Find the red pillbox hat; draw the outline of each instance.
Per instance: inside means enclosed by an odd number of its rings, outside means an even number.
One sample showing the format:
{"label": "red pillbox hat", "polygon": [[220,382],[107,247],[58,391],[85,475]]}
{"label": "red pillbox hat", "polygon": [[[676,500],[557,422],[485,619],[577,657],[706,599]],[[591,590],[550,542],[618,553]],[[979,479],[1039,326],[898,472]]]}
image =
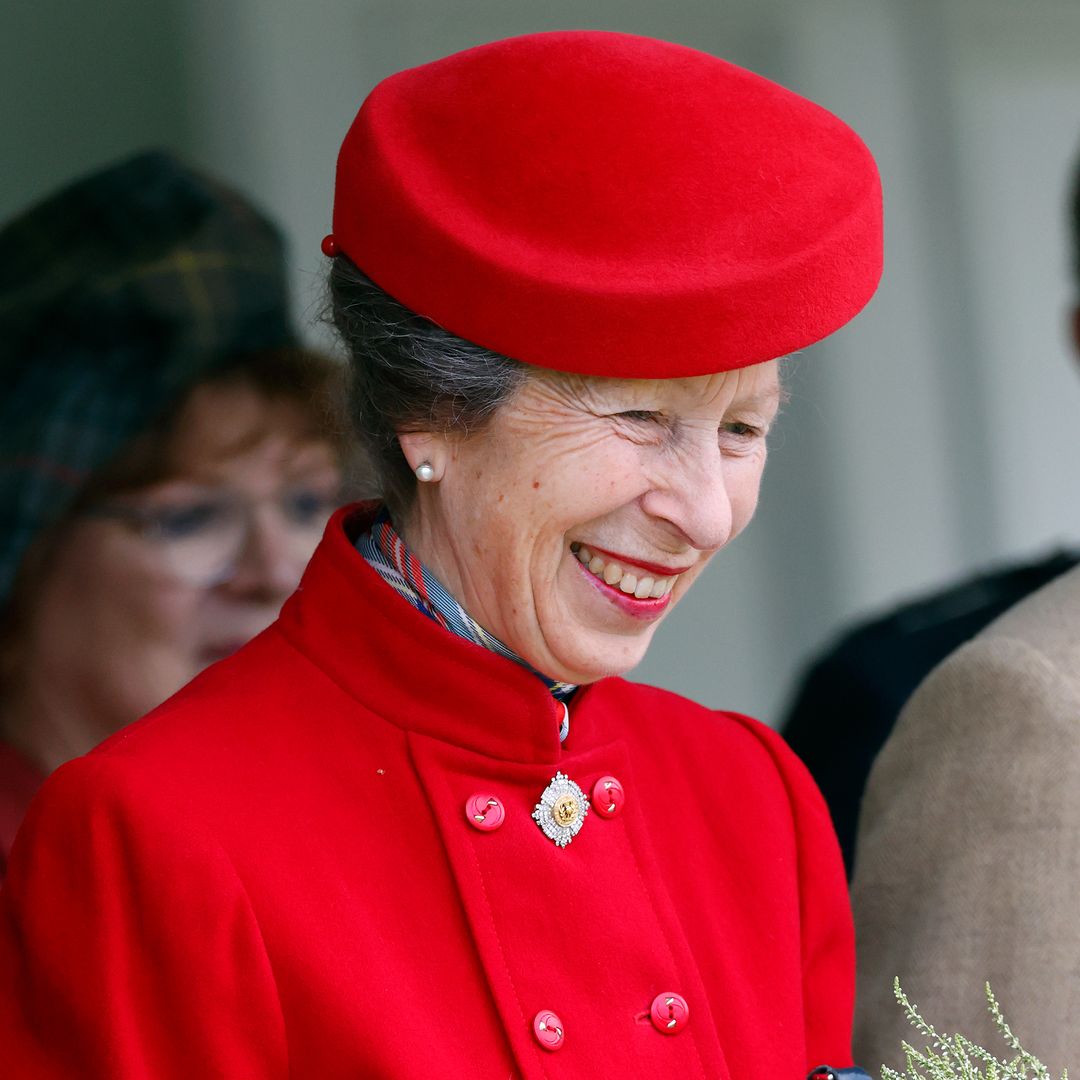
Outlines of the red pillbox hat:
{"label": "red pillbox hat", "polygon": [[535,34],[486,44],[392,76],[375,87],[358,112],[338,156],[332,244],[396,300],[458,336],[531,365],[588,374],[640,378],[700,375],[754,364],[809,345],[843,325],[869,301],[881,274],[882,226],[880,181],[871,155],[854,131],[821,107],[751,72],[687,47],[619,33],[578,31]]}

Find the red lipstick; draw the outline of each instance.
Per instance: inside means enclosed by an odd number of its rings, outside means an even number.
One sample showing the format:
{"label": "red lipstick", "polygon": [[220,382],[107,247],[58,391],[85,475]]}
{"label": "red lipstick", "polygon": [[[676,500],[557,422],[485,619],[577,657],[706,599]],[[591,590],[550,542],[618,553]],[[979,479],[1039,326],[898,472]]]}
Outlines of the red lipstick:
{"label": "red lipstick", "polygon": [[671,593],[659,598],[649,598],[638,599],[631,594],[626,594],[594,575],[578,562],[580,571],[592,586],[608,600],[626,614],[643,621],[658,619],[672,600]]}
{"label": "red lipstick", "polygon": [[602,549],[591,544],[582,542],[582,546],[587,548],[591,552],[608,558],[622,565],[636,567],[662,577],[673,576],[687,571],[692,568],[692,564],[678,567],[667,567]]}

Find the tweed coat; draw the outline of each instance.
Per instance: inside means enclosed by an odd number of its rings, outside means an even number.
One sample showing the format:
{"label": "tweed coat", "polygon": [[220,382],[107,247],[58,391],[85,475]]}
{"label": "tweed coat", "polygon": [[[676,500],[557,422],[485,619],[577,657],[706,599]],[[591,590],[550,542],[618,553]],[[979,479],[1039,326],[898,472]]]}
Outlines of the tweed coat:
{"label": "tweed coat", "polygon": [[1080,571],[1077,567],[1022,601],[940,665],[915,694],[873,768],[861,816],[853,891],[859,952],[856,1050],[867,1068],[898,1063],[900,1039],[913,1035],[891,998],[894,975],[937,1027],[964,1032],[1008,1055],[985,1010],[983,983],[989,980],[1017,1036],[1058,1075],[1064,1066],[1080,1069],[1080,702]]}
{"label": "tweed coat", "polygon": [[[358,555],[348,535],[366,520],[338,514],[281,619],[233,658],[215,666],[153,714],[47,780],[17,839],[0,905],[0,1075],[13,1077],[144,1078],[576,1078],[801,1078],[812,1064],[848,1064],[854,940],[839,853],[823,802],[801,765],[776,735],[754,722],[613,677],[577,692],[566,743],[557,738],[561,709],[535,675],[438,627],[395,594]],[[566,848],[555,847],[531,818],[532,809],[558,769],[590,792],[604,776],[616,776],[626,796],[620,811],[606,817],[595,800],[580,832]],[[496,830],[475,829],[466,806],[477,795],[499,799],[505,818]],[[670,1035],[650,1007],[674,994],[685,1000],[690,1016]],[[558,1017],[560,1050],[542,1048],[533,1022],[548,1011]]]}
{"label": "tweed coat", "polygon": [[1080,562],[1080,551],[1060,550],[1038,560],[998,567],[929,593],[851,629],[812,662],[779,729],[809,769],[828,804],[849,871],[853,868],[858,815],[870,770],[909,699],[936,666],[1010,608]]}

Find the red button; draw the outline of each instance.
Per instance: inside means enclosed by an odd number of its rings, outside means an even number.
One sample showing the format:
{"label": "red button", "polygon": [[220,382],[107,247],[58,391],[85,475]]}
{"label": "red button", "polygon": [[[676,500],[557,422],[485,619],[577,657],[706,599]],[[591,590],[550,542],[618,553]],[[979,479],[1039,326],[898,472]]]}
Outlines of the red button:
{"label": "red button", "polygon": [[534,1034],[541,1047],[550,1051],[556,1051],[562,1047],[565,1037],[562,1022],[557,1015],[549,1010],[541,1010],[535,1017],[533,1021],[533,1028]]}
{"label": "red button", "polygon": [[688,1005],[682,996],[672,993],[665,993],[656,996],[651,1004],[650,1013],[652,1021],[657,1030],[664,1034],[671,1035],[677,1034],[687,1025],[689,1017]]}
{"label": "red button", "polygon": [[466,805],[466,815],[471,825],[481,831],[492,831],[497,829],[502,825],[505,818],[505,811],[503,805],[499,799],[490,793],[476,793],[468,799]]}
{"label": "red button", "polygon": [[591,805],[600,817],[612,817],[619,813],[625,802],[625,791],[620,781],[609,774],[598,779],[592,788]]}

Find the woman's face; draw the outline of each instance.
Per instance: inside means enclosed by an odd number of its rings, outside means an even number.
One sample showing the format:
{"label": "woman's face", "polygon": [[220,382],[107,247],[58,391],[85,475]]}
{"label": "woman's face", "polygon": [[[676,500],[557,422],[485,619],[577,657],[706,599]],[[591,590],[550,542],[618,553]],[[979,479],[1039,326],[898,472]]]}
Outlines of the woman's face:
{"label": "woman's face", "polygon": [[[154,486],[119,495],[64,527],[43,568],[41,582],[33,592],[18,667],[25,697],[69,734],[81,729],[90,745],[160,703],[210,663],[232,652],[271,622],[299,579],[340,489],[339,463],[330,444],[309,434],[307,418],[294,402],[268,399],[247,384],[207,383],[195,389],[179,418],[169,457],[170,478]],[[46,768],[54,764],[47,748],[35,753]],[[42,726],[42,739],[65,739]],[[53,757],[70,756],[60,747]]]}
{"label": "woman's face", "polygon": [[657,626],[691,586],[713,554],[740,533],[754,513],[766,454],[766,435],[779,406],[778,364],[774,361],[733,372],[673,380],[621,380],[543,373],[531,378],[482,433],[463,439],[405,435],[401,440],[410,458],[433,458],[438,482],[420,485],[405,536],[468,612],[482,625],[540,671],[555,678],[582,683],[629,670],[641,660]]}

